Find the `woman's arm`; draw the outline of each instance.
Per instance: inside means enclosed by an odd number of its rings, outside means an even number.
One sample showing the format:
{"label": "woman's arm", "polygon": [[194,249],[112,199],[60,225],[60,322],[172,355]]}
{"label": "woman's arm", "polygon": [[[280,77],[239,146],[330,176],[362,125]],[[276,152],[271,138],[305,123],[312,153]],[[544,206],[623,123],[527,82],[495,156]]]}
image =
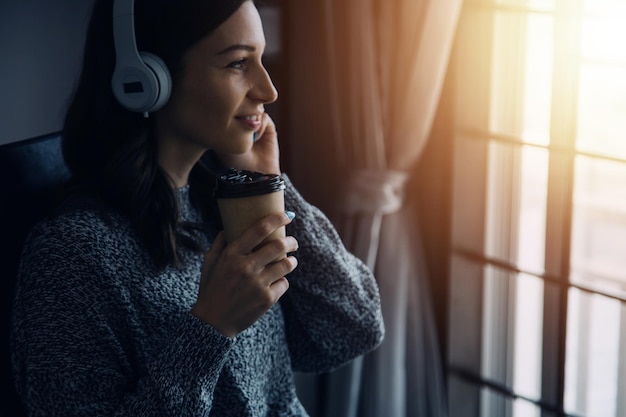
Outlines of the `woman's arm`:
{"label": "woman's arm", "polygon": [[82,218],[40,228],[31,238],[26,247],[16,295],[13,319],[12,357],[18,390],[31,416],[61,416],[190,416],[207,415],[210,410],[213,391],[225,359],[233,342],[190,314],[184,313],[175,318],[174,330],[168,340],[163,342],[161,351],[148,363],[141,363],[142,352],[137,349],[143,330],[137,327],[131,300],[133,296],[125,285],[124,261],[117,259],[108,262],[119,262],[119,276],[112,276],[110,263],[104,272],[102,250],[113,242],[93,227],[94,219]]}
{"label": "woman's arm", "polygon": [[378,288],[372,273],[362,262],[347,251],[333,226],[321,211],[306,202],[285,175],[286,188],[285,193],[286,209],[296,212],[296,218],[287,229],[287,233],[295,236],[299,243],[297,254],[298,268],[287,277],[290,283],[290,288],[280,301],[285,317],[288,341],[294,369],[298,371],[311,372],[326,371],[337,367],[360,355],[373,349],[381,343],[384,335],[384,329]]}
{"label": "woman's arm", "polygon": [[[295,254],[299,266],[288,276],[289,288],[279,301],[285,315],[288,341],[294,369],[304,371],[324,371],[338,366],[363,353],[372,349],[381,342],[384,332],[378,289],[374,277],[365,265],[347,251],[328,219],[316,208],[306,202],[285,175],[286,188],[285,193],[286,209],[295,212],[297,216],[291,225],[287,225],[287,234],[295,237],[300,247]],[[258,138],[249,151],[241,155],[217,155],[223,166],[267,173],[280,173],[278,142],[276,128],[268,114],[264,114]]]}

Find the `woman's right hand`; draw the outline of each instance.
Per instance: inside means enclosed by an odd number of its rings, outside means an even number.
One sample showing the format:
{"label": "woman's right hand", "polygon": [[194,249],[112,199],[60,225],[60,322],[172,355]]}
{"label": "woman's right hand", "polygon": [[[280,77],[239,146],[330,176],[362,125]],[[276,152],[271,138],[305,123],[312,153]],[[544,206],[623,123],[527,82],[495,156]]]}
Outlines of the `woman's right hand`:
{"label": "woman's right hand", "polygon": [[254,323],[277,302],[290,286],[285,276],[297,267],[296,257],[286,255],[296,251],[299,245],[292,235],[261,243],[277,229],[286,225],[291,221],[285,213],[275,213],[267,216],[260,220],[241,236],[230,244],[226,244],[223,232],[220,232],[205,256],[197,301],[190,312],[210,325],[227,337],[234,337]]}

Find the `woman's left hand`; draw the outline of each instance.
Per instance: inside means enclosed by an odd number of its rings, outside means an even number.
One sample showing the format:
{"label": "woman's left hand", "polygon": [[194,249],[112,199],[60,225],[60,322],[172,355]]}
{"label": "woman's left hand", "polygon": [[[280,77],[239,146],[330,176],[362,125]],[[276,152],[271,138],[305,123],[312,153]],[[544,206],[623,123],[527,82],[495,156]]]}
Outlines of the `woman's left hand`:
{"label": "woman's left hand", "polygon": [[218,156],[224,166],[231,167],[241,170],[246,170],[259,172],[267,174],[281,174],[279,158],[279,149],[277,133],[274,122],[268,114],[264,112],[261,122],[261,126],[257,133],[257,138],[250,150],[245,153],[240,155],[219,153]]}

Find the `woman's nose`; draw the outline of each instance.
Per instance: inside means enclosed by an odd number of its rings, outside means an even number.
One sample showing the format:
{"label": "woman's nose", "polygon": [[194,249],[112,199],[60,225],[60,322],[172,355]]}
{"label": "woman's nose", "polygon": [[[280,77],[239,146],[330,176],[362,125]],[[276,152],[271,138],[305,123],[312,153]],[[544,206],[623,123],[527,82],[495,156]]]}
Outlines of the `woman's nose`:
{"label": "woman's nose", "polygon": [[273,103],[277,100],[278,96],[278,92],[273,83],[270,76],[264,66],[260,66],[260,70],[252,88],[250,94],[254,99],[261,101],[265,104]]}

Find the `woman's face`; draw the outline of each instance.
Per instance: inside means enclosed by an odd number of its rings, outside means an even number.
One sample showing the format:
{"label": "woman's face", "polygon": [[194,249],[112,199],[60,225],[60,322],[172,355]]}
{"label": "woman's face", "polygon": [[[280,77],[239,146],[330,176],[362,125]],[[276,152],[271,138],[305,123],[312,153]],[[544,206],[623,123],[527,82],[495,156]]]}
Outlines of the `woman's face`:
{"label": "woman's face", "polygon": [[[253,143],[253,134],[259,127],[265,104],[273,102],[277,99],[277,92],[261,60],[265,45],[265,39],[259,14],[253,3],[247,0],[229,19],[187,51],[183,59],[183,67],[180,74],[174,81],[172,94],[166,106],[156,114],[156,127],[162,158],[197,158],[208,148],[222,153],[239,154],[249,151]],[[166,157],[165,152],[171,153]]]}

